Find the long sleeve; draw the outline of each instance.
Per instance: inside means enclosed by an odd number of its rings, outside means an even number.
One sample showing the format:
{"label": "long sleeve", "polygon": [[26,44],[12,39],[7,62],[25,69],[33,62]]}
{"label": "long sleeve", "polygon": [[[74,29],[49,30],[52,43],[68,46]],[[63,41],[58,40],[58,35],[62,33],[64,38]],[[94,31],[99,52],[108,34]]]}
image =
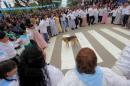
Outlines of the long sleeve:
{"label": "long sleeve", "polygon": [[105,84],[104,86],[130,86],[130,80],[127,80],[125,77],[121,76],[120,76],[111,70],[107,68],[104,68],[102,69],[104,73],[104,80],[103,80]]}
{"label": "long sleeve", "polygon": [[57,86],[57,84],[61,81],[64,76],[62,72],[58,69],[51,65],[47,66],[47,67],[49,74],[51,82],[51,85],[53,86]]}

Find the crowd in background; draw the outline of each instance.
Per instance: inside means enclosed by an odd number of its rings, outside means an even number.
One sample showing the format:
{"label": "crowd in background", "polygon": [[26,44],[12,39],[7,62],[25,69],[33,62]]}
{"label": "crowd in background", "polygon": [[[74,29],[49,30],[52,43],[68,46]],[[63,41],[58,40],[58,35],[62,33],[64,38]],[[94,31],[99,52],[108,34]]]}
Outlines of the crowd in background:
{"label": "crowd in background", "polygon": [[[125,3],[119,6],[115,6],[112,8],[107,5],[98,6],[96,5],[92,5],[80,7],[67,8],[61,9],[48,10],[46,11],[42,10],[38,10],[31,13],[11,14],[4,14],[0,13],[0,86],[130,86],[130,59],[130,47],[128,46],[123,50],[121,55],[121,59],[118,60],[113,68],[113,71],[110,69],[97,66],[97,57],[94,51],[88,48],[84,48],[80,50],[76,57],[76,68],[73,69],[66,73],[65,78],[62,71],[51,65],[46,63],[45,58],[48,58],[45,56],[44,49],[46,48],[50,38],[59,34],[67,32],[71,30],[79,29],[80,26],[86,28],[90,26],[98,23],[105,24],[108,22],[108,16],[112,13],[112,19],[111,24],[119,24],[126,27],[130,28],[128,22],[129,24],[130,7],[128,3]],[[121,71],[119,73],[112,72],[116,70]],[[24,48],[20,53],[19,48]]]}

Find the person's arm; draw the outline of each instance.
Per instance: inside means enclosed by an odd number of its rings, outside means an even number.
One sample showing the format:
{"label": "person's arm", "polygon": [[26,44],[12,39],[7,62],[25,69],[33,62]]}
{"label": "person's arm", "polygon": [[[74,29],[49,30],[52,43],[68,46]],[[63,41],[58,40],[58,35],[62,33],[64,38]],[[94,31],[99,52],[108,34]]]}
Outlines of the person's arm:
{"label": "person's arm", "polygon": [[49,73],[50,78],[52,85],[53,86],[57,86],[58,83],[62,80],[64,76],[62,72],[57,68],[51,65],[49,65],[48,64],[47,69]]}
{"label": "person's arm", "polygon": [[[111,70],[107,68],[105,68],[104,75],[105,78],[104,78],[107,83],[105,83],[111,86],[130,86],[130,80],[128,80],[123,76],[121,76],[117,74]],[[104,70],[104,69],[103,68],[103,70]]]}

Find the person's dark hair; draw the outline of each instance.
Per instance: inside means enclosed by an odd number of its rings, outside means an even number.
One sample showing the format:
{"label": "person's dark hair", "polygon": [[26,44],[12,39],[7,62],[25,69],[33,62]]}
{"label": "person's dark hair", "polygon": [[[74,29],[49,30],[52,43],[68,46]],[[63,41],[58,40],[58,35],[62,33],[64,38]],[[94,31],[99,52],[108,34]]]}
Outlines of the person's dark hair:
{"label": "person's dark hair", "polygon": [[45,56],[41,50],[39,48],[36,43],[37,42],[31,41],[31,44],[33,45],[26,47],[26,48],[21,55],[20,59],[21,61],[18,68],[18,73],[20,82],[20,86],[48,86],[49,83],[50,85],[50,81],[46,67],[47,64],[46,63],[44,57],[45,59]]}
{"label": "person's dark hair", "polygon": [[0,39],[3,39],[6,35],[7,34],[3,31],[0,31]]}
{"label": "person's dark hair", "polygon": [[78,53],[76,59],[76,63],[77,69],[79,73],[93,74],[95,73],[95,69],[97,65],[97,57],[93,50],[92,50],[89,48],[82,48]]}
{"label": "person's dark hair", "polygon": [[0,62],[0,79],[4,79],[8,80],[7,77],[9,76],[5,75],[8,73],[6,72],[9,72],[15,68],[17,67],[15,62],[11,60],[7,60],[7,61]]}
{"label": "person's dark hair", "polygon": [[22,30],[26,30],[25,24],[23,23],[21,23],[20,26],[22,29]]}
{"label": "person's dark hair", "polygon": [[0,31],[4,31],[5,30],[5,26],[4,23],[1,23],[0,26]]}

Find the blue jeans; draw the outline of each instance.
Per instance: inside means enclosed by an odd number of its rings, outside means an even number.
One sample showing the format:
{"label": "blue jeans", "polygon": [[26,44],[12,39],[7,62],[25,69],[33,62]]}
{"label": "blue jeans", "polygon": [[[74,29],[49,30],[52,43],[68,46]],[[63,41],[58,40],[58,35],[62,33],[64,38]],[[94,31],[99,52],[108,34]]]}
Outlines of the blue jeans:
{"label": "blue jeans", "polygon": [[44,38],[47,43],[49,42],[48,35],[48,33],[43,33]]}

